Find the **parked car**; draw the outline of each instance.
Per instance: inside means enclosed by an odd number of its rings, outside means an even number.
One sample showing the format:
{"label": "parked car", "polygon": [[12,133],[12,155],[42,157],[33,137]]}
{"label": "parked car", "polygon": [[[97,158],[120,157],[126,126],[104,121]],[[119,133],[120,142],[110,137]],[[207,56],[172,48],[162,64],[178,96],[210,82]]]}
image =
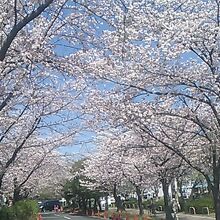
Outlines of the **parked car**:
{"label": "parked car", "polygon": [[41,211],[43,212],[47,211],[51,211],[54,210],[54,207],[57,207],[59,210],[61,206],[61,202],[60,204],[59,200],[48,200],[43,202],[42,203],[40,206]]}

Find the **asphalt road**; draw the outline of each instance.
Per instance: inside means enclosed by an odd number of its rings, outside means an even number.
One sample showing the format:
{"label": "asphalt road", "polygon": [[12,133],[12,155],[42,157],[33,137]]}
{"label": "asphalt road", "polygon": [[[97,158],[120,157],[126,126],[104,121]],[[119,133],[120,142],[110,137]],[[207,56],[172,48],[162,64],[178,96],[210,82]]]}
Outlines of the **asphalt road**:
{"label": "asphalt road", "polygon": [[40,214],[42,215],[43,220],[93,220],[95,219],[83,216],[72,216],[67,214],[59,213],[48,212]]}

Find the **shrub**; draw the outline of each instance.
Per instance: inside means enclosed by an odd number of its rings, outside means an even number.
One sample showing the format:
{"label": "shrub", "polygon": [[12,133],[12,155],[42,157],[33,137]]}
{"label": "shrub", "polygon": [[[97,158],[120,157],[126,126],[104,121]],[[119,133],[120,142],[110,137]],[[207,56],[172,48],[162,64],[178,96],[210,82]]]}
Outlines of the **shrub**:
{"label": "shrub", "polygon": [[3,220],[7,220],[11,219],[12,220],[16,219],[15,213],[14,212],[12,208],[13,207],[9,208],[3,207],[0,211],[0,219]]}
{"label": "shrub", "polygon": [[189,208],[192,207],[194,207],[196,211],[197,214],[203,214],[203,207],[208,207],[210,212],[214,212],[214,206],[213,201],[211,196],[207,196],[205,197],[204,197],[196,199],[190,199],[186,201],[185,206],[185,212],[189,213]]}
{"label": "shrub", "polygon": [[156,208],[157,210],[159,206],[162,206],[163,211],[164,209],[164,200],[163,199],[164,198],[160,199],[156,201],[155,202]]}
{"label": "shrub", "polygon": [[[153,202],[155,206],[155,207],[157,210],[159,206],[162,206],[163,210],[164,208],[164,203],[163,199],[158,199],[160,200],[153,200]],[[149,198],[147,201],[146,199],[143,203],[144,207],[147,209],[148,209],[152,202]]]}
{"label": "shrub", "polygon": [[4,207],[0,210],[0,214],[1,220],[37,220],[38,208],[37,202],[29,200],[25,200],[27,201],[20,201],[11,207]]}
{"label": "shrub", "polygon": [[[125,201],[124,201],[123,205],[124,203],[124,205],[126,209],[129,205],[130,208],[138,208],[137,201],[137,199],[132,198],[132,199]],[[163,199],[160,199],[156,201],[154,199],[154,204],[156,209],[160,206],[162,206],[163,210],[164,208],[164,203]],[[151,204],[151,200],[149,199],[144,201],[143,200],[142,206],[143,204],[144,209],[148,209]]]}
{"label": "shrub", "polygon": [[123,206],[126,208],[129,208],[127,207],[132,208],[133,208],[137,206],[137,199],[133,198],[132,198],[128,200],[123,202]]}

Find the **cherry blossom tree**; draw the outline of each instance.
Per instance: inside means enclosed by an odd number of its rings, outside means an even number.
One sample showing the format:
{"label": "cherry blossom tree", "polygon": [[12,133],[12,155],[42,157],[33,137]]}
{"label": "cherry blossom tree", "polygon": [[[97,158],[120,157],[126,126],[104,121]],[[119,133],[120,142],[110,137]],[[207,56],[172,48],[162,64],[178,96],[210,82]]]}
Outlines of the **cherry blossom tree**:
{"label": "cherry blossom tree", "polygon": [[85,184],[89,187],[93,189],[97,189],[107,193],[112,193],[114,197],[115,201],[115,204],[118,210],[119,210],[123,209],[120,197],[119,196],[120,192],[119,189],[121,185],[123,177],[122,171],[120,165],[120,156],[114,153],[114,152],[110,150],[115,148],[111,147],[104,147],[106,143],[110,144],[112,141],[116,144],[117,144],[117,140],[113,140],[109,137],[104,137],[105,140],[99,141],[100,145],[99,148],[100,150],[95,154],[91,154],[91,156],[85,161],[84,165],[85,169],[82,173],[91,180],[87,183],[83,183]]}
{"label": "cherry blossom tree", "polygon": [[[99,146],[96,156],[93,155],[87,160],[85,168],[88,177],[95,180],[92,184],[94,188],[102,182],[102,186],[107,183],[114,183],[115,177],[111,175],[111,173],[107,167],[111,163],[110,169],[114,171],[115,176],[118,172],[121,176],[120,181],[122,185],[126,185],[131,184],[134,188],[137,194],[139,210],[140,210],[140,215],[143,215],[142,198],[142,193],[146,188],[149,190],[156,184],[161,183],[163,187],[166,214],[167,218],[172,219],[170,202],[170,196],[168,190],[174,179],[174,178],[182,176],[185,172],[187,168],[183,161],[179,160],[172,151],[166,149],[166,147],[154,141],[145,140],[146,137],[141,136],[130,131],[120,134],[108,135],[108,138],[104,138]],[[101,163],[101,169],[96,167]],[[90,171],[93,170],[97,170],[98,173]],[[101,179],[100,181],[99,175],[101,175]],[[114,160],[114,163],[110,162]],[[118,176],[116,180],[119,180]],[[104,161],[101,159],[105,158]]]}
{"label": "cherry blossom tree", "polygon": [[[0,188],[2,188],[4,177],[16,167],[20,167],[21,158],[31,164],[35,160],[31,153],[32,152],[42,151],[42,144],[49,145],[53,142],[53,148],[71,144],[76,133],[79,132],[79,124],[82,116],[78,111],[82,92],[86,86],[83,78],[78,75],[78,70],[74,66],[78,61],[73,58],[73,54],[78,50],[84,48],[92,41],[92,37],[95,32],[95,27],[96,23],[88,9],[79,3],[65,0],[61,1],[46,0],[38,1],[14,1],[2,1],[0,4],[0,24],[0,92],[0,147],[1,151],[0,156]],[[25,170],[30,169],[28,175],[22,180],[17,179],[19,186],[31,174],[32,176],[32,167],[26,166]],[[50,152],[51,145],[48,150],[43,152]],[[30,154],[27,153],[27,148],[30,149]],[[68,52],[67,48],[72,48]]]}
{"label": "cherry blossom tree", "polygon": [[[53,126],[46,127],[47,123],[56,124],[60,133],[60,123],[56,123],[48,116],[66,112],[70,109],[76,109],[76,105],[70,104],[65,97],[76,97],[77,106],[82,103],[81,91],[86,90],[89,101],[83,108],[83,113],[89,113],[88,124],[94,124],[94,118],[101,128],[120,128],[124,130],[129,129],[136,132],[141,132],[146,140],[154,141],[156,145],[164,147],[180,158],[202,174],[205,178],[213,195],[217,220],[220,220],[220,191],[219,128],[220,124],[219,107],[219,46],[220,4],[219,0],[204,0],[132,1],[42,1],[22,1],[10,1],[6,4],[0,3],[1,16],[0,83],[0,114],[1,149],[12,149],[10,156],[6,162],[2,155],[0,180],[2,179],[22,148],[26,145],[29,138],[36,135],[43,136],[42,127],[51,131]],[[93,86],[93,91],[85,89],[89,84]],[[64,96],[61,87],[67,89]],[[103,87],[103,82],[107,82],[107,86]],[[73,80],[66,84],[67,79]],[[71,52],[66,50],[71,47]]]}
{"label": "cherry blossom tree", "polygon": [[[50,146],[48,141],[46,148],[42,142],[42,146],[34,147],[27,147],[22,149],[19,153],[16,159],[13,163],[9,168],[4,176],[2,183],[2,189],[6,192],[13,195],[14,202],[23,198],[37,195],[41,189],[48,188],[52,188],[58,192],[62,188],[62,184],[70,177],[70,164],[68,164],[65,158],[61,154],[54,150],[56,147],[53,141]],[[58,141],[57,144],[61,144]]]}
{"label": "cherry blossom tree", "polygon": [[143,199],[142,197],[144,189],[146,189],[150,190],[152,187],[157,181],[157,179],[155,173],[153,172],[154,168],[148,159],[146,159],[150,156],[143,150],[141,150],[137,151],[137,150],[133,148],[133,149],[122,151],[123,153],[122,158],[123,156],[123,161],[121,167],[125,181],[124,185],[128,184],[125,182],[129,182],[135,189],[138,201],[139,214],[141,217],[144,213],[143,206]]}
{"label": "cherry blossom tree", "polygon": [[[213,194],[216,215],[216,219],[220,219],[220,212],[219,173],[220,169],[219,156],[219,39],[219,1],[179,1],[171,0],[166,2],[158,0],[151,2],[124,1],[115,12],[114,29],[103,32],[103,46],[100,51],[91,50],[86,53],[90,58],[85,71],[98,79],[109,82],[111,86],[115,85],[111,92],[107,91],[93,92],[104,96],[99,101],[107,100],[101,109],[103,118],[109,118],[103,112],[108,109],[110,120],[119,125],[131,124],[142,129],[155,140],[169,149],[195,169],[204,175]],[[116,117],[109,110],[116,102],[116,98],[126,101],[118,106],[118,111]],[[130,118],[125,114],[133,108],[132,112],[146,116],[135,122],[136,118],[130,114]],[[182,135],[178,138],[167,140],[171,131],[181,131]],[[140,108],[141,104],[145,108]],[[154,122],[149,124],[149,120]]]}
{"label": "cherry blossom tree", "polygon": [[21,150],[22,155],[18,156],[17,160],[10,166],[4,176],[2,183],[2,190],[7,194],[11,195],[14,201],[15,202],[21,199],[26,198],[35,197],[41,193],[45,189],[52,189],[53,192],[60,193],[63,185],[66,180],[69,179],[70,174],[68,171],[69,166],[66,161],[66,158],[58,154],[56,155],[53,153],[44,153],[44,155],[40,154],[38,150],[43,150],[38,148],[36,153],[32,150],[34,149],[30,149],[31,153],[27,153]]}

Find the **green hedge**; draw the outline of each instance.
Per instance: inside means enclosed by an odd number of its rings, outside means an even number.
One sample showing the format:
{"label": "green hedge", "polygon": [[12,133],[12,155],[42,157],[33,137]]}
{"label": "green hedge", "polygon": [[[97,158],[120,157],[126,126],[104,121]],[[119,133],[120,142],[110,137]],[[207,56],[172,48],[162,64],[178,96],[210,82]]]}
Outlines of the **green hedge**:
{"label": "green hedge", "polygon": [[164,209],[164,200],[162,199],[157,200],[159,201],[155,201],[156,208],[159,208],[157,207],[162,206],[163,211]]}
{"label": "green hedge", "polygon": [[[189,214],[189,209],[190,207],[194,207],[196,211],[197,214],[203,214],[203,207],[208,207],[210,212],[214,212],[214,206],[213,201],[211,196],[207,196],[207,195],[205,196],[197,199],[193,199],[185,200],[183,204],[181,204],[181,206],[187,214],[188,212]],[[154,200],[154,203],[156,207],[157,210],[159,206],[163,206],[162,207],[164,211],[164,203],[163,199],[160,199],[157,201]],[[137,200],[133,199],[125,202],[124,203],[126,209],[127,207],[127,205],[132,205],[133,208],[134,203],[137,207]],[[151,200],[147,200],[143,202],[143,205],[145,209],[151,204]]]}
{"label": "green hedge", "polygon": [[214,206],[213,201],[211,196],[206,196],[208,197],[202,197],[202,198],[186,200],[185,207],[185,212],[189,213],[189,209],[190,207],[194,207],[196,211],[196,214],[203,214],[203,207],[208,207],[210,212],[214,212]]}
{"label": "green hedge", "polygon": [[[163,199],[155,200],[154,198],[153,203],[155,205],[155,209],[158,210],[159,206],[162,206],[162,210],[164,210],[164,203]],[[149,207],[152,203],[152,201],[151,200],[147,200],[143,202],[144,208],[146,209],[150,208]]]}
{"label": "green hedge", "polygon": [[[123,203],[125,208],[134,208],[135,205],[135,208],[138,208],[137,201],[136,199],[130,199],[132,200],[124,201],[124,203]],[[156,209],[160,206],[162,206],[163,210],[164,208],[164,204],[163,199],[160,199],[157,201],[154,200],[154,202]],[[148,200],[143,201],[142,205],[143,204],[144,209],[148,209],[149,205],[151,204],[151,200],[150,199]]]}
{"label": "green hedge", "polygon": [[128,200],[123,202],[125,204],[137,204],[137,199],[133,198],[132,198]]}
{"label": "green hedge", "polygon": [[123,202],[124,209],[125,208],[137,208],[137,199],[133,198],[128,200]]}
{"label": "green hedge", "polygon": [[11,207],[3,207],[0,211],[0,219],[3,220],[35,220],[37,219],[38,209],[38,205],[36,201],[28,200],[24,201],[20,201]]}

